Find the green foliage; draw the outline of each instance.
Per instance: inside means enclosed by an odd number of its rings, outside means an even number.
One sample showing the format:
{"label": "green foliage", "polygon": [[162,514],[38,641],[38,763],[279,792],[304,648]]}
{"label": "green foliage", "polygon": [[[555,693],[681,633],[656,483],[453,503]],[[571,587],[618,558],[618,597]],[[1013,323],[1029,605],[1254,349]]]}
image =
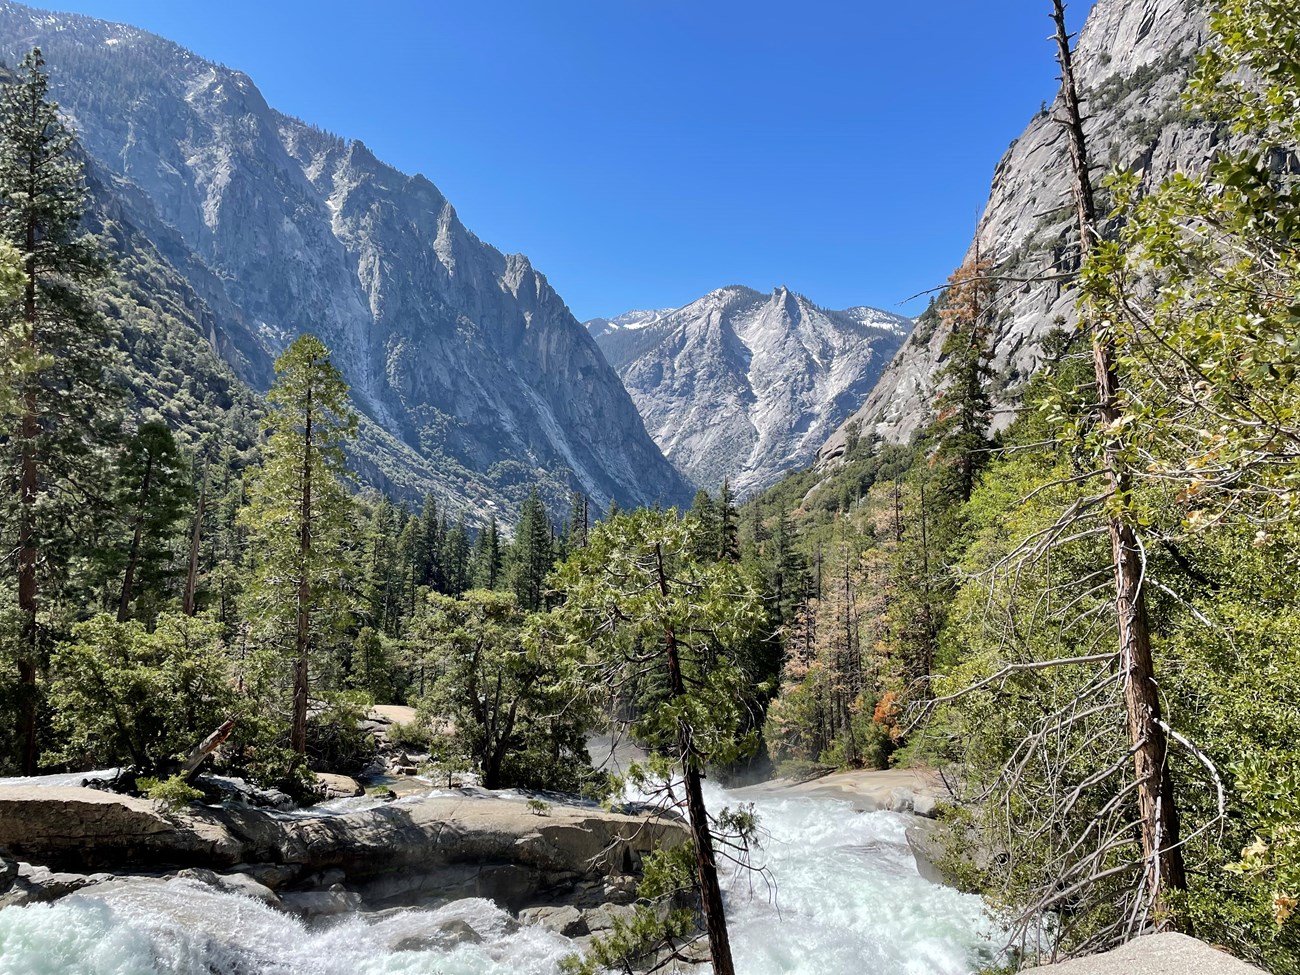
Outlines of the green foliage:
{"label": "green foliage", "polygon": [[[564,597],[561,605],[537,621],[532,641],[538,646],[554,646],[584,663],[574,670],[574,683],[605,705],[614,697],[636,702],[640,713],[632,728],[636,737],[654,751],[677,755],[680,726],[690,724],[696,746],[691,760],[701,766],[731,763],[755,747],[757,734],[747,733],[748,704],[757,690],[746,659],[737,655],[762,631],[767,617],[759,585],[743,567],[731,561],[703,561],[691,555],[695,524],[679,519],[675,510],[660,512],[642,510],[605,520],[592,530],[587,548],[574,552],[552,577],[551,584]],[[666,631],[674,633],[682,674],[690,692],[676,699],[668,693],[668,659],[663,648]]]}
{"label": "green foliage", "polygon": [[373,735],[361,727],[372,705],[371,697],[363,692],[325,692],[323,706],[309,716],[307,730],[307,753],[309,766],[321,771],[334,771],[346,774],[355,774],[363,770],[377,754],[377,746]]}
{"label": "green foliage", "polygon": [[[100,244],[84,232],[85,192],[73,138],[49,97],[49,82],[39,50],[25,56],[15,78],[0,89],[0,237],[15,250],[23,268],[20,293],[0,307],[0,353],[9,414],[0,418],[0,440],[0,548],[13,555],[3,561],[3,582],[18,615],[18,626],[6,632],[14,642],[2,649],[18,670],[17,714],[19,755],[0,754],[0,761],[16,758],[25,772],[34,772],[38,756],[39,677],[46,666],[57,609],[69,592],[68,568],[81,553],[101,505],[107,445],[113,443],[118,396],[103,374],[111,338],[104,319],[93,306],[89,290],[106,272]],[[6,287],[16,283],[9,272]]]}
{"label": "green foliage", "polygon": [[409,751],[426,752],[432,747],[434,734],[425,723],[417,719],[409,723],[394,722],[388,730],[388,740],[394,747]]}
{"label": "green foliage", "polygon": [[512,595],[476,589],[458,598],[429,593],[410,629],[409,642],[419,665],[436,674],[419,710],[428,719],[450,719],[455,730],[449,744],[480,773],[485,788],[524,787],[578,792],[594,785],[597,777],[586,750],[585,732],[595,719],[591,708],[571,687],[576,659],[562,647],[551,643],[525,646],[523,639],[525,617]]}
{"label": "green foliage", "polygon": [[356,417],[349,404],[347,385],[330,361],[328,349],[314,336],[304,334],[294,341],[276,363],[277,380],[269,394],[268,435],[261,466],[251,472],[248,504],[240,513],[240,522],[249,534],[250,570],[242,600],[254,645],[292,660],[291,714],[291,747],[304,751],[310,665],[326,649],[336,649],[354,608],[350,582],[353,566],[346,553],[355,543],[356,530],[343,447],[356,428]]}
{"label": "green foliage", "polygon": [[550,518],[538,492],[535,487],[524,503],[510,555],[510,584],[519,605],[524,611],[534,612],[546,607],[546,577],[556,563]]}
{"label": "green foliage", "polygon": [[237,710],[220,628],[210,620],[163,614],[152,633],[135,621],[120,623],[105,613],[75,627],[72,640],[57,647],[51,662],[49,702],[52,728],[57,746],[44,760],[86,770],[129,763],[148,773],[184,755]]}
{"label": "green foliage", "polygon": [[202,791],[189,785],[181,775],[174,775],[166,779],[144,777],[136,779],[136,787],[148,798],[159,803],[165,814],[173,814],[189,806],[190,803],[204,798]]}
{"label": "green foliage", "polygon": [[608,971],[636,971],[648,960],[675,951],[698,938],[695,911],[679,905],[689,903],[694,886],[695,851],[689,842],[666,850],[657,850],[645,857],[643,878],[638,887],[638,896],[649,902],[636,905],[631,920],[615,917],[610,931],[593,939],[585,957],[571,956],[563,961],[562,971],[576,975],[596,975]]}

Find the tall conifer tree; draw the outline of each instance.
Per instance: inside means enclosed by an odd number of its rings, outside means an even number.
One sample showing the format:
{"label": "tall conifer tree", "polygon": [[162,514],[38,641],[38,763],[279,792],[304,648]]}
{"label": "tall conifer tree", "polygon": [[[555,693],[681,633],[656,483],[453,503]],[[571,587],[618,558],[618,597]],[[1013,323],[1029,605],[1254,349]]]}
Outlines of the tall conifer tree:
{"label": "tall conifer tree", "polygon": [[270,431],[261,468],[252,473],[249,505],[242,514],[251,536],[252,575],[248,593],[248,612],[261,643],[290,655],[293,662],[291,748],[305,753],[310,661],[323,629],[347,616],[348,608],[343,583],[349,568],[346,551],[355,530],[352,518],[353,503],[344,483],[349,479],[342,446],[355,430],[357,420],[348,402],[348,387],[330,361],[327,347],[312,334],[300,336],[276,362],[276,382],[269,394],[270,413],[267,422]]}
{"label": "tall conifer tree", "polygon": [[108,329],[90,301],[88,286],[103,276],[106,263],[96,241],[81,230],[86,203],[81,164],[74,153],[75,140],[49,96],[49,83],[39,49],[25,56],[14,81],[0,90],[0,237],[17,250],[22,266],[20,296],[3,307],[3,361],[13,414],[10,433],[0,439],[0,521],[16,578],[17,603],[16,654],[20,686],[17,712],[22,771],[30,774],[36,770],[38,752],[37,723],[39,677],[47,654],[40,617],[43,588],[68,565],[68,552],[80,535],[72,523],[88,509],[85,491],[99,480],[86,473],[99,463],[100,429],[112,418],[112,398],[102,375]]}

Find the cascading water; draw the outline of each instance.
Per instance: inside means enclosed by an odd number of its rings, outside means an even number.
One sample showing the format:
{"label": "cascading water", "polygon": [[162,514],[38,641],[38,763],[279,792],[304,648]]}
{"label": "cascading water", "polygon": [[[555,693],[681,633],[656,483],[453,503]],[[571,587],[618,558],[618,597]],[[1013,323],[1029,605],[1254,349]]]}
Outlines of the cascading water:
{"label": "cascading water", "polygon": [[[51,904],[0,909],[0,975],[391,975],[552,975],[574,944],[539,927],[520,928],[511,916],[484,899],[460,900],[437,909],[410,909],[355,915],[312,927],[240,895],[219,892],[194,881],[177,879],[83,892]],[[857,814],[848,803],[823,798],[766,798],[755,801],[767,837],[757,860],[768,865],[779,888],[773,900],[759,881],[751,894],[749,877],[734,877],[728,905],[737,970],[748,975],[964,975],[994,960],[996,938],[979,898],[931,884],[918,874],[904,835],[906,819],[891,813]],[[713,791],[711,805],[736,804],[721,790]]]}

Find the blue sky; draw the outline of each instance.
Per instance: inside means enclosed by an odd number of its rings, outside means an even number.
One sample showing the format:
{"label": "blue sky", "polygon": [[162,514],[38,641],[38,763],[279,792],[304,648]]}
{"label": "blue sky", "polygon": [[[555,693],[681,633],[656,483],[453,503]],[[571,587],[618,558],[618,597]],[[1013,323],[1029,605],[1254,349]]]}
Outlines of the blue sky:
{"label": "blue sky", "polygon": [[[379,3],[288,0],[185,2],[174,0],[65,0],[42,5],[135,24],[251,75],[272,106],[370,146],[385,161],[435,181],[473,232],[505,251],[527,253],[580,318],[682,304],[716,287],[739,283],[765,290],[784,284],[831,308],[867,304],[915,313],[924,303],[899,304],[910,295],[943,282],[968,245],[996,163],[1055,85],[1046,0],[801,0],[496,0],[385,0]],[[1078,27],[1093,0],[1074,0],[1069,15]]]}

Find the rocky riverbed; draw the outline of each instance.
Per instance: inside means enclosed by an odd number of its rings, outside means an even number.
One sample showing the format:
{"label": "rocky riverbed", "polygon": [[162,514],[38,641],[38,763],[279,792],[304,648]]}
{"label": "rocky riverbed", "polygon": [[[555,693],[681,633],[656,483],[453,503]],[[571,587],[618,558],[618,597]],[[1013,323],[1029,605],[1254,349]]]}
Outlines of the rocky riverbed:
{"label": "rocky riverbed", "polygon": [[[548,809],[531,809],[524,795],[438,789],[417,779],[406,783],[414,792],[392,802],[365,795],[294,813],[212,807],[196,808],[170,819],[149,802],[72,787],[0,786],[0,843],[9,846],[12,879],[0,917],[0,951],[19,971],[201,975],[463,972],[551,975],[563,959],[631,913],[640,858],[656,844],[681,842],[685,833],[677,823],[655,823],[635,808],[619,813],[552,800]],[[712,808],[753,801],[766,833],[754,861],[768,874],[728,873],[728,910],[738,965],[749,975],[875,971],[897,975],[965,975],[996,956],[996,940],[978,899],[929,882],[919,873],[905,833],[918,819],[896,811],[860,812],[845,799],[800,795],[777,784],[752,796],[708,790]]]}
{"label": "rocky riverbed", "polygon": [[0,904],[50,900],[84,888],[136,877],[189,876],[310,915],[477,896],[488,897],[513,909],[586,891],[594,899],[627,902],[646,852],[685,841],[682,825],[637,811],[609,812],[590,804],[534,803],[514,794],[498,795],[477,789],[435,790],[397,800],[345,800],[295,814],[250,808],[198,806],[167,815],[153,802],[83,787],[0,786],[0,847],[7,851],[13,881]]}

